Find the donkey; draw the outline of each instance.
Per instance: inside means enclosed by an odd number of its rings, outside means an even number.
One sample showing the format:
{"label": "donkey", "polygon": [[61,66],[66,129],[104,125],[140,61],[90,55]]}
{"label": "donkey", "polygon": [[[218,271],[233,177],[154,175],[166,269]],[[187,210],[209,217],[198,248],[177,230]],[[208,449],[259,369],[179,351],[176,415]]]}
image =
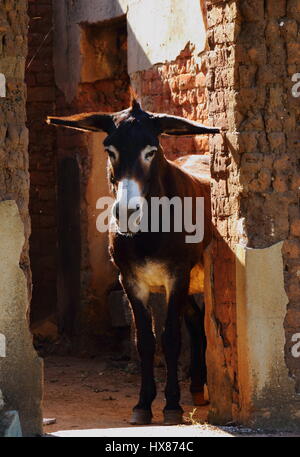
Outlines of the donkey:
{"label": "donkey", "polygon": [[[103,143],[108,155],[108,177],[115,200],[111,228],[109,236],[109,251],[114,263],[120,271],[120,281],[131,305],[135,320],[137,347],[141,362],[141,384],[139,400],[132,412],[131,424],[150,424],[152,419],[151,405],[156,395],[156,387],[154,377],[155,336],[153,330],[152,315],[148,303],[150,293],[165,290],[167,306],[165,326],[162,337],[162,346],[166,361],[167,379],[165,390],[166,404],[164,410],[164,424],[182,424],[183,410],[180,405],[180,391],[177,370],[181,344],[181,324],[184,316],[190,334],[191,344],[191,383],[190,388],[195,404],[204,405],[204,385],[206,381],[204,317],[204,310],[199,308],[191,294],[203,292],[203,284],[200,277],[203,273],[203,251],[211,239],[210,184],[204,179],[198,179],[182,170],[178,165],[166,159],[159,141],[160,134],[177,135],[218,134],[220,129],[205,126],[177,116],[145,112],[135,99],[130,108],[116,113],[87,113],[66,117],[48,117],[47,123],[88,132],[104,131],[108,134]],[[170,210],[171,219],[170,230],[165,232],[160,221],[158,231],[129,230],[125,231],[118,230],[120,214],[124,209],[128,216],[134,211],[129,204],[130,198],[141,197],[148,203],[154,197],[171,199],[177,197],[191,197],[194,203],[196,197],[204,197],[204,238],[196,243],[186,243],[186,230],[175,231],[176,217],[175,211]],[[148,207],[148,215],[151,220],[151,212]]]}

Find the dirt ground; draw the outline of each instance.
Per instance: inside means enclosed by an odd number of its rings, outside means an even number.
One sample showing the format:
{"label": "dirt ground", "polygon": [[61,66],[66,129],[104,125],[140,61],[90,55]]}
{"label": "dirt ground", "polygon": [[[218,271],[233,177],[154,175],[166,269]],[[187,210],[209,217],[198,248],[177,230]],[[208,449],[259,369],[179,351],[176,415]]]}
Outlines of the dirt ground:
{"label": "dirt ground", "polygon": [[[132,407],[136,404],[139,390],[139,375],[136,369],[127,362],[112,360],[109,356],[101,358],[82,358],[54,356],[49,356],[44,359],[45,369],[45,376],[43,410],[43,418],[56,418],[56,424],[44,426],[44,431],[46,435],[56,432],[70,430],[108,429],[130,427],[129,421]],[[215,427],[206,423],[207,419],[208,407],[194,407],[191,402],[188,381],[181,381],[181,390],[182,406],[185,412],[184,416],[187,425],[194,424],[199,425],[199,435],[210,436],[266,436],[262,430],[251,430],[246,428],[230,426],[224,427]],[[163,426],[164,388],[164,368],[156,368],[156,377],[158,394],[153,404],[153,426]],[[272,433],[267,436],[299,436],[291,433]]]}
{"label": "dirt ground", "polygon": [[[115,362],[107,359],[99,359],[49,356],[44,359],[45,366],[44,407],[44,418],[56,418],[56,424],[45,426],[44,431],[48,433],[65,430],[123,427],[132,427],[129,423],[132,408],[137,403],[139,388],[139,374],[123,362]],[[163,421],[162,411],[164,406],[164,369],[157,369],[157,377],[156,377],[158,394],[153,406],[153,424],[162,425]],[[182,393],[182,404],[188,421],[195,407],[191,403],[189,388],[189,383],[181,381]],[[194,412],[193,419],[202,422],[206,421],[208,407],[200,407]]]}

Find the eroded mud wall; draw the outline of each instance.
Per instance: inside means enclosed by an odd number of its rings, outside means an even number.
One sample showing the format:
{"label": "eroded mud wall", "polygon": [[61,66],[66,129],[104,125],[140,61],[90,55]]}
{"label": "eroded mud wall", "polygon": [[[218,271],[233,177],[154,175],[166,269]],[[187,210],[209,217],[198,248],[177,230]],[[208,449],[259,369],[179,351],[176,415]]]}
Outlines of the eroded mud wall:
{"label": "eroded mud wall", "polygon": [[0,6],[0,71],[4,76],[6,81],[0,102],[0,205],[1,219],[0,240],[1,250],[0,325],[1,343],[0,366],[0,388],[4,397],[5,408],[18,410],[24,435],[32,435],[41,433],[41,404],[42,388],[41,364],[33,349],[28,319],[29,301],[31,294],[31,280],[28,241],[30,233],[30,221],[28,208],[29,198],[28,146],[28,132],[25,125],[26,115],[25,105],[26,101],[26,87],[24,81],[25,62],[27,51],[27,2],[23,0],[3,0]]}
{"label": "eroded mud wall", "polygon": [[[285,327],[286,345],[280,349],[284,353],[286,374],[282,377],[282,362],[278,363],[274,360],[275,371],[269,374],[262,384],[256,382],[249,364],[246,369],[252,386],[248,414],[242,417],[244,421],[272,426],[292,426],[299,416],[299,400],[296,394],[299,390],[299,365],[291,350],[291,336],[299,331],[299,197],[299,99],[292,96],[292,77],[299,66],[299,6],[297,1],[270,1],[265,2],[243,1],[207,1],[208,17],[209,70],[207,82],[209,117],[213,123],[227,130],[226,141],[216,136],[209,145],[212,156],[212,174],[213,218],[217,231],[212,248],[214,261],[209,270],[213,291],[211,308],[215,323],[216,334],[222,338],[224,349],[219,358],[211,361],[214,367],[223,362],[230,400],[224,404],[217,402],[220,379],[216,381],[216,398],[211,413],[212,418],[229,419],[243,415],[242,399],[243,385],[238,386],[244,368],[242,363],[247,354],[240,352],[237,358],[236,335],[241,339],[246,337],[236,326],[235,245],[239,244],[245,249],[268,249],[282,240],[283,263],[281,267],[288,301],[286,317],[275,321],[269,320],[269,325],[274,325],[274,335]],[[245,262],[245,292],[251,281],[250,263]],[[268,355],[263,349],[266,332],[261,334],[261,358]],[[257,284],[256,294],[266,286],[262,277],[262,282]],[[273,263],[280,266],[280,259],[274,257]],[[268,286],[272,297],[272,282],[268,281]],[[284,404],[281,393],[286,392]],[[274,302],[274,317],[277,310]]]}

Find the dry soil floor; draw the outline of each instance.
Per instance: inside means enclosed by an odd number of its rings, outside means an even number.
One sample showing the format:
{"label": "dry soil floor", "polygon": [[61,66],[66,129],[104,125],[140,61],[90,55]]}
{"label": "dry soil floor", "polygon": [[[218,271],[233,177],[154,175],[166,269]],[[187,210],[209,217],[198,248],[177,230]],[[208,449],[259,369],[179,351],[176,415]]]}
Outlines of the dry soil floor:
{"label": "dry soil floor", "polygon": [[[67,436],[74,436],[79,435],[114,436],[114,428],[118,437],[120,433],[125,434],[128,427],[128,437],[136,433],[129,423],[132,408],[137,401],[139,386],[139,374],[129,369],[125,363],[113,361],[108,358],[98,359],[51,356],[47,356],[45,360],[45,380],[43,410],[44,418],[56,418],[56,424],[44,426],[45,434],[61,432]],[[181,385],[182,404],[185,414],[186,426],[175,426],[172,436],[190,436],[197,436],[199,430],[199,436],[250,436],[264,435],[263,431],[255,431],[239,427],[216,427],[206,424],[208,407],[194,407],[191,403],[188,382],[182,380]],[[158,394],[153,406],[153,427],[157,427],[158,436],[170,436],[170,428],[162,428],[163,422],[162,410],[164,406],[164,369],[157,369],[156,377]],[[144,436],[155,436],[153,428],[138,427]],[[290,434],[275,434],[283,437]]]}
{"label": "dry soil floor", "polygon": [[[82,358],[48,356],[44,361],[45,365],[44,418],[56,418],[56,424],[45,426],[45,433],[53,432],[58,430],[107,428],[120,427],[131,427],[129,420],[132,408],[137,402],[139,387],[139,374],[130,371],[124,363],[113,362],[106,360]],[[163,369],[157,369],[157,386],[158,394],[153,406],[153,424],[162,425],[163,421],[162,410],[164,406],[164,376]],[[182,404],[188,421],[194,409],[191,403],[188,382],[181,382],[182,394]],[[198,421],[205,422],[207,417],[207,407],[200,407],[194,412],[193,419]]]}

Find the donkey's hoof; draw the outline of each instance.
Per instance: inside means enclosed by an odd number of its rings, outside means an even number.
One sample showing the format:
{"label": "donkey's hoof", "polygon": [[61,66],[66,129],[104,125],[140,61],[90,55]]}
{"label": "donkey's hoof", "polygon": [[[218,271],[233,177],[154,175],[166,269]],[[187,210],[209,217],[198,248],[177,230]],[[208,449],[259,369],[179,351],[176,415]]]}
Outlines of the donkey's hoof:
{"label": "donkey's hoof", "polygon": [[146,425],[151,423],[152,419],[152,413],[150,410],[134,409],[132,413],[132,416],[130,420],[130,424],[135,425]]}
{"label": "donkey's hoof", "polygon": [[201,392],[193,392],[192,395],[193,405],[196,406],[205,406],[209,404],[209,401],[204,399],[204,393],[203,391]]}
{"label": "donkey's hoof", "polygon": [[164,410],[164,425],[175,425],[182,424],[183,422],[183,411],[181,410]]}

